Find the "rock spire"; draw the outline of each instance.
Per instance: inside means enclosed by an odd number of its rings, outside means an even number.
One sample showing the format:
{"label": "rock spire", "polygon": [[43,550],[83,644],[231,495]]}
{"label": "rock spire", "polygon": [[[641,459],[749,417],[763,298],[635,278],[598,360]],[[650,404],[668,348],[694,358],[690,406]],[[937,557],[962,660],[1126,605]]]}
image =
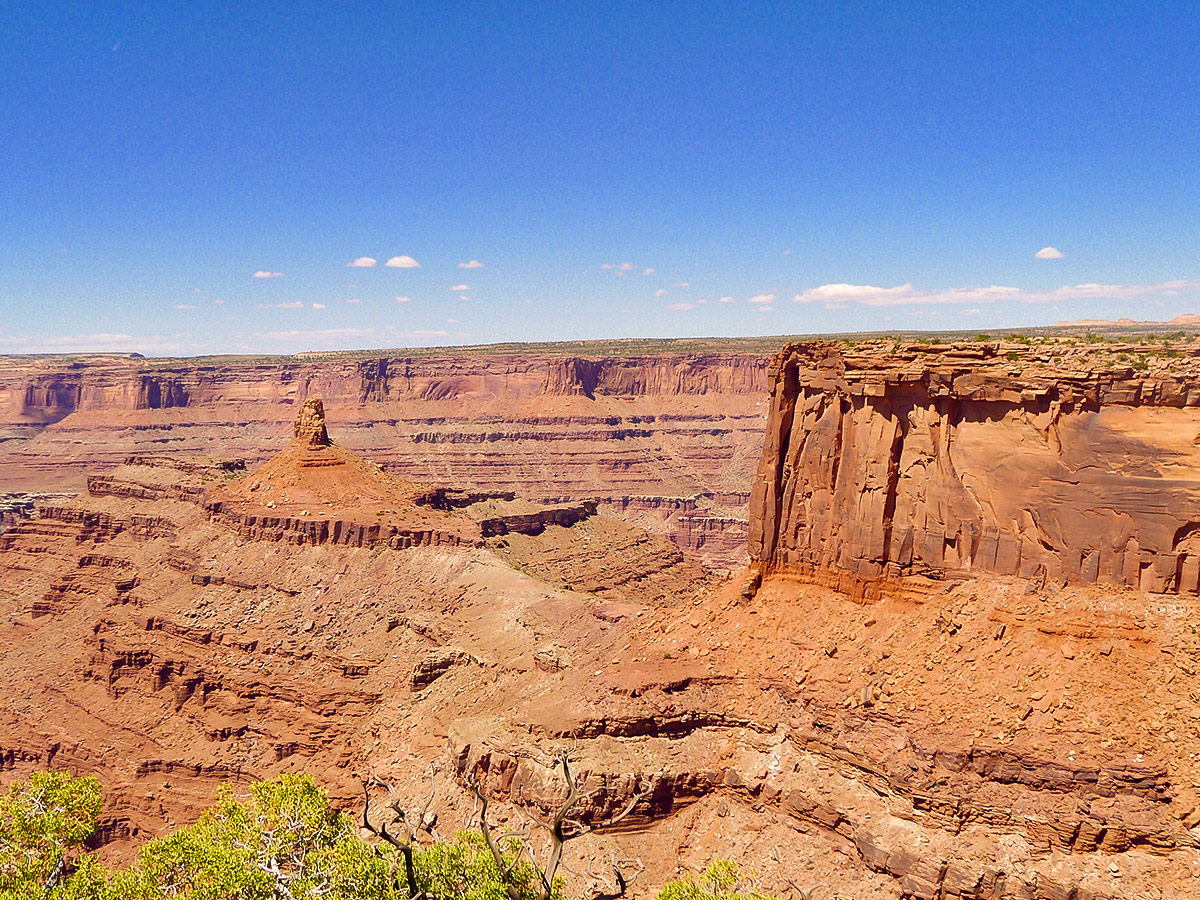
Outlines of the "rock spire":
{"label": "rock spire", "polygon": [[319,397],[305,400],[297,416],[294,427],[294,442],[309,449],[320,449],[330,446],[330,442],[327,432],[323,402]]}

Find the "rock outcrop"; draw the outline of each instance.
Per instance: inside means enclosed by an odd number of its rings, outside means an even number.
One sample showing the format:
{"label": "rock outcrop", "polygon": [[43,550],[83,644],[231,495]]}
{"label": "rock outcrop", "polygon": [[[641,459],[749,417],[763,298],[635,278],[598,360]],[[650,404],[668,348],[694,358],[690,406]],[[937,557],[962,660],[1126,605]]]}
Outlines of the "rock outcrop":
{"label": "rock outcrop", "polygon": [[843,581],[920,574],[936,577],[970,571],[1062,582],[1126,584],[1153,592],[1197,592],[1200,584],[1200,380],[1183,373],[1168,377],[1141,377],[1129,368],[1070,372],[1050,366],[1019,369],[974,344],[961,348],[929,347],[898,361],[840,350],[826,343],[790,344],[771,363],[771,404],[764,450],[751,499],[750,556],[760,568]]}
{"label": "rock outcrop", "polygon": [[319,398],[310,398],[305,400],[297,416],[294,426],[294,443],[310,450],[320,450],[330,446],[330,441],[327,433],[323,401]]}

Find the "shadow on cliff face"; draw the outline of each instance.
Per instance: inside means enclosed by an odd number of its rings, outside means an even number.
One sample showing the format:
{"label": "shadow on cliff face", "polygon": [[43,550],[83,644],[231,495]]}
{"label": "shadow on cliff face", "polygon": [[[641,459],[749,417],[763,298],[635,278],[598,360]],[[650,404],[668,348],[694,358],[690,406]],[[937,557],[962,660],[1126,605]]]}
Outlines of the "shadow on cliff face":
{"label": "shadow on cliff face", "polygon": [[1200,587],[1200,560],[1174,546],[1171,539],[1180,526],[1200,518],[1200,454],[1193,438],[1200,428],[1200,409],[1181,406],[1181,390],[1165,396],[1172,404],[1144,402],[1153,392],[1128,388],[1114,375],[1051,378],[1023,383],[980,362],[928,359],[924,366],[893,375],[849,365],[829,346],[793,345],[775,358],[766,444],[751,500],[751,558],[768,570],[804,572],[841,571],[863,579],[975,571],[1072,581],[1130,584],[1147,590],[1196,592]]}

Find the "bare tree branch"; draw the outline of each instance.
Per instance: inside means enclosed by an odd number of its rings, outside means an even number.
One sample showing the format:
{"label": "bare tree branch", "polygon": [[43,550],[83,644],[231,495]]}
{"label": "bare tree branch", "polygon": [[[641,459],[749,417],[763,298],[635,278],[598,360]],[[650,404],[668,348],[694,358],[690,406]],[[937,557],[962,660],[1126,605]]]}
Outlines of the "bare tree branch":
{"label": "bare tree branch", "polygon": [[[572,772],[569,752],[563,752],[554,759],[553,768],[561,767],[568,792],[549,820],[543,821],[524,809],[521,813],[548,833],[548,843],[545,865],[538,863],[531,842],[526,841],[527,851],[541,882],[537,900],[549,900],[553,893],[555,879],[562,862],[564,848],[568,841],[614,826],[627,817],[650,790],[648,785],[644,788],[639,780],[629,802],[621,811],[604,821],[588,824],[569,815],[579,806],[603,791],[603,784],[589,789],[586,778],[579,778]],[[512,900],[520,900],[511,878],[512,867],[516,865],[516,858],[507,866],[487,820],[487,800],[476,771],[467,780],[479,803],[479,822],[481,831],[505,882],[506,891]],[[615,891],[600,890],[591,900],[616,900],[624,895],[632,878],[625,875],[614,856],[612,867],[616,886]],[[643,869],[640,860],[634,860],[637,868],[634,877]]]}
{"label": "bare tree branch", "polygon": [[[406,884],[411,900],[426,900],[417,883],[414,856],[418,836],[422,831],[437,840],[435,829],[437,816],[429,811],[436,793],[434,777],[437,770],[431,765],[430,775],[431,781],[430,794],[423,807],[418,811],[406,811],[391,786],[371,773],[369,785],[367,778],[361,780],[364,792],[364,806],[362,822],[364,830],[385,842],[400,852],[404,863]],[[393,814],[392,825],[400,824],[399,834],[389,831],[387,822],[381,820],[378,826],[370,821],[370,784],[378,785],[387,789],[390,801],[386,806]]]}
{"label": "bare tree branch", "polygon": [[491,853],[505,887],[506,894],[513,900],[521,900],[520,890],[512,881],[512,872],[520,855],[515,856],[511,863],[505,861],[504,856],[492,832],[487,820],[488,799],[484,793],[477,773],[472,773],[469,783],[480,804],[479,817],[480,830]]}

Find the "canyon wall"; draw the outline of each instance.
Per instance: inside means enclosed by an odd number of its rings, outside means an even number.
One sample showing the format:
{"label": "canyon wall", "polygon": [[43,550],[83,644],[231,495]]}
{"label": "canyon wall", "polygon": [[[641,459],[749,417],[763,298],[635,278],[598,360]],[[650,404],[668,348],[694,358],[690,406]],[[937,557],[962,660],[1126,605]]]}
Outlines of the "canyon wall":
{"label": "canyon wall", "polygon": [[1130,367],[1089,367],[1086,358],[1076,358],[1071,371],[1053,358],[1012,360],[997,355],[992,345],[917,348],[891,356],[840,350],[829,344],[790,344],[771,361],[771,403],[764,450],[751,496],[750,557],[761,569],[834,579],[924,574],[936,577],[972,570],[1056,582],[1108,582],[1155,592],[1197,592],[1200,581],[1200,382],[1190,370],[1191,360],[1155,374],[1140,374]]}
{"label": "canyon wall", "polygon": [[548,349],[513,352],[492,348],[371,357],[360,354],[262,359],[151,360],[122,356],[0,357],[0,491],[84,490],[85,472],[102,472],[135,455],[174,459],[243,459],[251,469],[289,442],[295,410],[310,396],[324,397],[341,442],[397,475],[436,487],[488,491],[514,491],[528,498],[598,503],[603,509],[666,535],[720,566],[745,563],[747,485],[758,457],[766,408],[768,352],[732,341],[729,348],[622,356],[565,354]]}

